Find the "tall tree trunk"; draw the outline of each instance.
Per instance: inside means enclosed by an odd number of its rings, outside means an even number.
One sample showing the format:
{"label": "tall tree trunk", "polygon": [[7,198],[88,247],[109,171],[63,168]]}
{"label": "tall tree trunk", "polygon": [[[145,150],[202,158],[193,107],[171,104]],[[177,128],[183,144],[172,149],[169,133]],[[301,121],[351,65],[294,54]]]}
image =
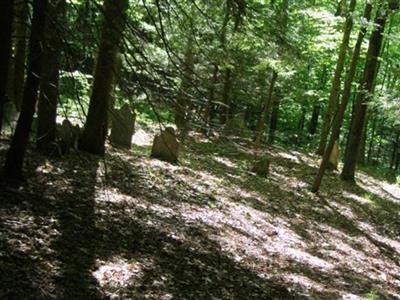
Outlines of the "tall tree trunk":
{"label": "tall tree trunk", "polygon": [[194,63],[193,40],[193,36],[191,33],[187,41],[186,48],[183,61],[183,65],[181,66],[182,72],[182,76],[181,83],[177,97],[176,105],[175,110],[175,123],[177,127],[181,132],[184,136],[187,129],[188,115],[188,108],[190,105],[190,100],[188,100],[188,93],[192,82]]}
{"label": "tall tree trunk", "polygon": [[122,37],[125,20],[125,17],[129,2],[128,0],[104,0],[103,7],[104,12],[101,37],[95,72],[94,73],[94,80],[87,118],[78,146],[80,150],[96,154],[104,154],[105,150],[105,144],[108,128],[107,124],[110,96],[112,91],[113,73],[117,54]]}
{"label": "tall tree trunk", "polygon": [[377,119],[376,115],[373,119],[372,123],[371,136],[369,140],[368,150],[367,159],[368,164],[371,160],[374,143],[375,136],[376,130]]}
{"label": "tall tree trunk", "polygon": [[294,144],[297,146],[300,146],[302,142],[303,138],[303,133],[305,124],[306,116],[306,109],[304,101],[302,104],[301,111],[300,119],[299,119],[297,128],[297,132],[295,136]]}
{"label": "tall tree trunk", "polygon": [[343,14],[343,6],[344,0],[338,0],[337,6],[335,14],[335,16],[342,16]]}
{"label": "tall tree trunk", "polygon": [[367,111],[367,114],[365,118],[363,128],[363,132],[361,137],[360,146],[360,150],[359,150],[357,163],[362,165],[365,164],[366,159],[365,154],[366,146],[366,142],[368,137],[368,133],[369,117],[370,114]]}
{"label": "tall tree trunk", "polygon": [[260,146],[261,142],[262,133],[265,125],[265,123],[268,118],[270,111],[271,104],[272,102],[275,85],[278,77],[278,73],[274,70],[272,74],[271,80],[269,88],[268,94],[265,101],[263,111],[260,118],[255,135],[255,146],[258,147]]}
{"label": "tall tree trunk", "polygon": [[207,107],[206,105],[205,118],[207,124],[211,124],[214,114],[214,108],[215,94],[215,90],[218,79],[218,74],[219,68],[218,66],[215,62],[213,65],[213,73],[210,84],[208,92]]}
{"label": "tall tree trunk", "polygon": [[341,175],[342,179],[348,181],[354,181],[356,167],[361,140],[367,109],[368,103],[374,88],[374,83],[377,72],[378,62],[382,46],[383,36],[386,22],[388,15],[388,11],[380,5],[377,11],[377,16],[375,20],[376,25],[370,37],[369,45],[363,77],[356,100],[356,105],[354,113],[352,117],[353,119],[352,125],[349,132],[348,144],[345,153],[344,166]]}
{"label": "tall tree trunk", "polygon": [[16,4],[16,25],[15,31],[16,35],[15,50],[14,69],[13,90],[13,98],[16,107],[19,112],[21,109],[23,95],[25,76],[25,70],[27,43],[28,38],[29,8],[28,4],[24,1],[18,1]]}
{"label": "tall tree trunk", "polygon": [[40,84],[40,94],[38,106],[38,126],[36,134],[36,144],[39,151],[45,151],[49,145],[55,142],[56,134],[56,127],[57,107],[59,96],[59,80],[60,58],[62,45],[62,41],[60,37],[62,33],[59,29],[60,24],[64,24],[65,0],[49,1],[48,12],[53,18],[47,21],[44,48],[44,60],[46,63],[46,68],[43,67]]}
{"label": "tall tree trunk", "polygon": [[2,0],[0,3],[0,64],[1,68],[0,73],[0,134],[2,129],[4,106],[6,99],[6,90],[8,74],[9,65],[11,53],[12,35],[13,12],[14,6],[14,0]]}
{"label": "tall tree trunk", "polygon": [[342,100],[338,108],[333,122],[332,131],[327,147],[326,147],[318,173],[313,183],[311,191],[315,193],[319,190],[324,174],[326,170],[329,165],[329,159],[333,149],[335,143],[339,137],[346,109],[350,99],[352,87],[353,80],[355,76],[360,55],[361,51],[361,47],[366,33],[367,27],[365,24],[370,20],[372,9],[372,5],[370,1],[366,0],[366,2],[363,17],[367,22],[362,26],[359,32],[356,44],[354,48],[351,64],[347,74],[344,87],[343,92]]}
{"label": "tall tree trunk", "polygon": [[400,149],[398,149],[397,154],[395,166],[394,170],[397,171],[400,169]]}
{"label": "tall tree trunk", "polygon": [[279,114],[280,100],[280,98],[278,94],[276,94],[273,100],[271,116],[270,121],[269,130],[269,134],[267,143],[271,145],[272,144],[274,143],[275,139],[275,135],[277,127]]}
{"label": "tall tree trunk", "polygon": [[[224,74],[223,79],[222,102],[224,105],[222,109],[220,119],[222,124],[225,124],[227,121],[232,119],[234,115],[234,108],[232,98],[232,91],[234,82],[235,74],[235,68],[226,68]],[[234,12],[233,10],[236,3],[236,5],[239,3],[231,0],[226,0],[226,11],[220,38],[222,48],[226,54],[227,53],[226,44],[226,38],[227,26],[232,14],[234,18],[233,35],[238,31],[244,11],[245,6],[236,7],[238,11]]]}
{"label": "tall tree trunk", "polygon": [[393,144],[393,148],[391,156],[390,165],[390,169],[395,169],[396,158],[398,154],[400,146],[400,129],[398,129],[396,134],[394,138]]}
{"label": "tall tree trunk", "polygon": [[314,104],[313,108],[312,115],[308,129],[308,131],[310,135],[314,135],[316,133],[318,125],[318,121],[320,113],[321,106],[319,102],[318,102]]}
{"label": "tall tree trunk", "polygon": [[232,75],[232,70],[230,69],[226,69],[224,75],[224,79],[222,95],[222,102],[224,105],[222,112],[221,119],[221,123],[225,124],[232,116],[232,100],[231,96],[232,92],[232,86],[233,82]]}
{"label": "tall tree trunk", "polygon": [[333,113],[337,107],[337,102],[340,90],[340,86],[342,71],[343,71],[346,57],[346,54],[348,46],[353,25],[353,15],[355,8],[356,4],[356,0],[351,0],[350,3],[348,15],[345,22],[344,31],[342,42],[340,48],[336,67],[332,81],[331,91],[329,96],[327,109],[325,114],[321,132],[320,143],[316,154],[323,155],[324,153],[333,117]]}
{"label": "tall tree trunk", "polygon": [[35,0],[33,3],[33,14],[31,34],[29,44],[29,50],[27,76],[23,94],[23,101],[21,111],[10,147],[7,153],[4,168],[4,174],[7,179],[14,180],[18,180],[22,178],[22,169],[30,132],[31,128],[37,100],[37,95],[42,66],[43,50],[42,46],[44,39],[45,24],[48,4],[47,0]]}

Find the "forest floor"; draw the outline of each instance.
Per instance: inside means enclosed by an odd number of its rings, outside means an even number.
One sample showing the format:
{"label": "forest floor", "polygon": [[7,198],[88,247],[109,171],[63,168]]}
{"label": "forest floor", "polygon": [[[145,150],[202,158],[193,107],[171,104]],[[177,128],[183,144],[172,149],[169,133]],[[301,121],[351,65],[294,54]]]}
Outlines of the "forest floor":
{"label": "forest floor", "polygon": [[[319,195],[311,194],[309,187],[317,171],[318,159],[314,155],[273,147],[265,150],[271,157],[271,173],[266,179],[249,172],[255,155],[243,140],[210,140],[200,136],[192,136],[178,166],[149,158],[151,136],[140,129],[130,152],[110,148],[105,159],[73,151],[62,158],[49,159],[32,151],[28,152],[26,170],[30,181],[19,188],[1,186],[0,201],[0,299],[304,299],[400,299],[400,186],[360,171],[357,186],[343,183],[336,172],[328,172]],[[0,140],[0,155],[2,164],[8,140]]]}

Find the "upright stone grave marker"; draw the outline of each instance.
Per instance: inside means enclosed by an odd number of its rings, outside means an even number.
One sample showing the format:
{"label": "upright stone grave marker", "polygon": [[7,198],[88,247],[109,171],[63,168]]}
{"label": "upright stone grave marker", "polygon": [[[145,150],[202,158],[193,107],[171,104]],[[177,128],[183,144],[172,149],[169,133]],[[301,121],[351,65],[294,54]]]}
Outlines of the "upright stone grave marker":
{"label": "upright stone grave marker", "polygon": [[160,134],[155,136],[152,149],[151,156],[158,159],[173,163],[177,163],[178,161],[179,151],[180,145],[176,137],[175,131],[172,127],[168,127],[160,133]]}
{"label": "upright stone grave marker", "polygon": [[68,119],[64,119],[62,123],[61,127],[58,128],[58,137],[62,153],[66,153],[71,148],[76,148],[78,139],[80,134],[80,127],[77,125],[73,125]]}
{"label": "upright stone grave marker", "polygon": [[130,148],[131,146],[132,135],[134,134],[135,130],[135,114],[126,103],[121,109],[115,111],[115,113],[112,119],[112,127],[111,131],[110,140],[113,145],[118,146],[125,148]]}

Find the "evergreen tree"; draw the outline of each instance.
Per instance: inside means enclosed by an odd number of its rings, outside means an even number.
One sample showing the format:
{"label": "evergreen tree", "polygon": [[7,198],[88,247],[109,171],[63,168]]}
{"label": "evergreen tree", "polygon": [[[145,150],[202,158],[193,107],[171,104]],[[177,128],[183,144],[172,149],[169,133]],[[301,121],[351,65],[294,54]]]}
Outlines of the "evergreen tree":
{"label": "evergreen tree", "polygon": [[35,0],[33,3],[33,13],[31,33],[30,37],[27,73],[27,78],[24,86],[23,99],[21,111],[13,138],[12,137],[11,145],[7,153],[3,172],[6,179],[11,180],[18,180],[22,179],[22,169],[30,132],[34,115],[41,72],[43,59],[43,47],[45,26],[48,2],[47,0]]}
{"label": "evergreen tree", "polygon": [[8,74],[11,53],[12,35],[13,12],[14,6],[14,0],[4,0],[0,2],[0,67],[1,65],[0,74],[0,134],[2,129],[3,117],[4,105],[6,101],[6,90]]}
{"label": "evergreen tree", "polygon": [[96,154],[104,154],[105,150],[105,144],[108,128],[107,123],[110,98],[112,90],[113,74],[117,60],[117,55],[122,36],[125,23],[126,12],[128,8],[129,0],[104,0],[103,9],[103,20],[100,43],[98,53],[97,61],[94,74],[94,81],[90,100],[89,109],[85,125],[78,146],[80,150]]}

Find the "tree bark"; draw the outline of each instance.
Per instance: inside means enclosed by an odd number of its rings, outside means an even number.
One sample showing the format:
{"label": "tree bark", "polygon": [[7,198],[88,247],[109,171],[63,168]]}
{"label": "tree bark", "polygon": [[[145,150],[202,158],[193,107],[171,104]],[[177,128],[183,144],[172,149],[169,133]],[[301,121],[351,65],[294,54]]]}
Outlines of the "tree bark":
{"label": "tree bark", "polygon": [[367,159],[368,164],[371,160],[374,143],[375,135],[376,131],[377,117],[374,117],[372,123],[371,136],[369,140],[368,150]]}
{"label": "tree bark", "polygon": [[343,4],[344,0],[339,0],[337,6],[335,14],[335,16],[342,16],[343,14]]}
{"label": "tree bark", "polygon": [[40,84],[40,94],[38,106],[38,126],[36,134],[36,146],[39,151],[45,151],[49,145],[55,142],[56,134],[56,127],[57,107],[59,96],[59,80],[60,58],[62,43],[60,36],[62,34],[59,28],[60,24],[64,24],[65,0],[60,0],[56,1],[49,1],[48,13],[53,16],[52,20],[48,20],[46,27],[46,31],[44,47],[44,60],[46,63],[46,68],[42,69]]}
{"label": "tree bark", "polygon": [[[338,108],[333,122],[332,131],[327,147],[326,147],[318,173],[313,183],[311,191],[315,193],[319,190],[324,175],[326,170],[329,165],[329,159],[335,143],[338,139],[340,134],[341,127],[343,123],[344,115],[351,96],[352,84],[356,73],[362,45],[367,29],[366,25],[361,27],[359,32],[356,44],[354,48],[351,64],[347,74],[344,87],[343,92],[342,100]],[[366,21],[370,20],[372,9],[372,5],[370,1],[366,0],[366,2],[363,16]]]}
{"label": "tree bark", "polygon": [[396,158],[398,155],[399,150],[400,146],[400,129],[398,129],[393,142],[393,148],[391,156],[390,165],[390,169],[395,169],[396,159]]}
{"label": "tree bark", "polygon": [[[232,119],[234,114],[234,110],[232,98],[232,91],[234,79],[234,68],[227,68],[224,72],[223,79],[222,100],[221,100],[224,105],[221,112],[220,120],[222,124],[226,124],[228,120]],[[226,40],[227,26],[233,13],[233,6],[234,1],[230,0],[226,0],[226,11],[221,32],[220,40],[222,49],[226,53],[228,53],[228,49],[226,49]],[[235,22],[233,29],[233,35],[239,30],[240,20],[244,11],[239,10],[236,15],[234,15]]]}
{"label": "tree bark", "polygon": [[360,146],[360,150],[359,150],[357,163],[362,165],[365,164],[365,158],[366,143],[368,136],[369,115],[369,114],[368,111],[364,121],[363,128],[363,132],[361,137]]}
{"label": "tree bark", "polygon": [[348,46],[353,25],[353,13],[355,9],[356,4],[356,0],[351,0],[350,3],[348,15],[345,22],[344,31],[343,37],[339,52],[338,59],[336,67],[332,81],[331,91],[329,96],[327,109],[325,114],[321,132],[320,143],[316,154],[323,155],[324,153],[328,137],[332,122],[334,112],[337,107],[337,103],[340,90],[341,77],[344,67],[346,56]]}
{"label": "tree bark", "polygon": [[261,117],[258,123],[258,124],[255,136],[255,147],[259,147],[261,143],[261,138],[265,123],[268,118],[270,111],[271,104],[272,102],[275,85],[278,77],[278,73],[275,71],[273,71],[272,75],[269,89],[268,94],[266,99]]}
{"label": "tree bark", "polygon": [[9,180],[20,180],[22,177],[22,169],[30,132],[31,128],[37,100],[37,95],[42,66],[43,50],[42,46],[45,27],[47,8],[48,3],[47,0],[35,0],[33,3],[33,14],[31,34],[29,44],[29,50],[27,76],[23,94],[23,101],[21,111],[10,147],[7,153],[4,168],[4,175]]}
{"label": "tree bark", "polygon": [[28,32],[28,25],[29,9],[28,4],[24,1],[19,1],[16,5],[16,27],[15,31],[16,35],[15,50],[14,69],[13,90],[13,98],[16,107],[19,112],[21,109],[23,95],[25,76],[26,53],[27,48]]}
{"label": "tree bark", "polygon": [[321,106],[319,102],[315,104],[314,104],[313,108],[312,115],[309,126],[308,131],[310,135],[315,135],[316,131],[317,131],[318,123],[320,112]]}
{"label": "tree bark", "polygon": [[277,127],[279,115],[280,99],[279,95],[277,94],[276,94],[273,100],[271,115],[269,129],[269,134],[267,143],[270,145],[271,145],[274,143],[275,139],[275,135]]}
{"label": "tree bark", "polygon": [[177,127],[181,132],[184,136],[187,129],[188,115],[188,107],[190,106],[190,102],[188,99],[189,90],[191,85],[193,74],[194,62],[193,41],[194,39],[191,33],[187,41],[186,48],[183,61],[183,65],[181,66],[182,72],[182,76],[181,83],[178,94],[176,103],[175,112],[175,123]]}
{"label": "tree bark", "polygon": [[113,71],[120,42],[122,38],[126,12],[129,4],[129,0],[104,0],[103,7],[103,20],[101,37],[96,66],[94,74],[94,81],[89,105],[89,109],[86,121],[78,146],[80,150],[95,154],[105,154],[105,144],[108,128],[107,124],[110,96],[112,91]]}
{"label": "tree bark", "polygon": [[224,105],[222,112],[221,119],[221,123],[224,124],[232,117],[232,101],[231,97],[232,89],[232,70],[230,69],[226,69],[224,75],[224,79],[222,95],[222,102]]}
{"label": "tree bark", "polygon": [[395,166],[394,170],[397,171],[400,169],[400,149],[398,149],[397,154],[395,165]]}
{"label": "tree bark", "polygon": [[346,148],[345,155],[344,166],[341,175],[342,179],[348,181],[354,181],[355,173],[361,140],[368,104],[373,92],[375,79],[378,69],[378,62],[382,46],[384,29],[388,15],[388,11],[380,6],[377,11],[377,16],[375,22],[376,26],[371,35],[369,43],[363,78],[360,85],[361,89],[358,93],[356,100],[356,105],[354,113],[352,117],[353,121],[349,133],[348,144]]}
{"label": "tree bark", "polygon": [[12,35],[13,12],[14,6],[14,0],[2,0],[0,3],[0,64],[1,68],[0,73],[0,134],[2,129],[4,106],[6,99],[6,92],[8,73],[11,53]]}

